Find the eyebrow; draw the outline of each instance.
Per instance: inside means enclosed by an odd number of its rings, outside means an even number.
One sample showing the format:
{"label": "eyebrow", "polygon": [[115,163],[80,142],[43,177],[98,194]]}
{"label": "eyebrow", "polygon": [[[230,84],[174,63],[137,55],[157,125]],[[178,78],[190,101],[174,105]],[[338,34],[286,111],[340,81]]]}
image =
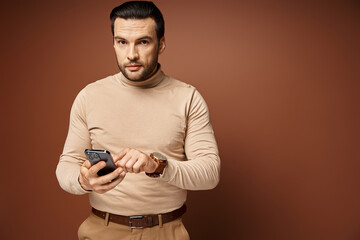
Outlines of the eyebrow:
{"label": "eyebrow", "polygon": [[[154,39],[150,36],[145,35],[147,36],[143,36],[141,37],[136,39],[136,40],[140,40],[147,39],[153,40]],[[114,36],[114,39],[119,40],[125,40],[127,39],[120,36]]]}

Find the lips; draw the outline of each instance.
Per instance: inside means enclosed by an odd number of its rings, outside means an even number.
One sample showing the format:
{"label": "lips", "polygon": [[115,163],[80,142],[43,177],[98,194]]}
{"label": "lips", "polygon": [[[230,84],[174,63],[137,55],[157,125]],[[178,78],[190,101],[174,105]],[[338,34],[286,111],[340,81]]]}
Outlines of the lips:
{"label": "lips", "polygon": [[143,65],[137,64],[128,64],[130,65],[126,65],[126,68],[130,70],[131,71],[138,71],[141,67]]}

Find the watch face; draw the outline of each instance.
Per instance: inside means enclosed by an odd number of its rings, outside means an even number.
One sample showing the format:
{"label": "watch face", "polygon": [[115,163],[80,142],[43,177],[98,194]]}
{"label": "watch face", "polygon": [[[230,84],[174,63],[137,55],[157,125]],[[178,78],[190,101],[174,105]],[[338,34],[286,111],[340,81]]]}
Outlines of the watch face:
{"label": "watch face", "polygon": [[152,154],[152,155],[161,161],[166,161],[167,159],[165,156],[160,153],[156,152],[155,152],[153,153]]}
{"label": "watch face", "polygon": [[167,165],[167,158],[163,155],[157,152],[155,152],[150,154],[150,157],[159,164],[155,172],[151,173],[146,173],[146,175],[150,176],[155,178],[160,177],[161,174],[163,174],[164,170]]}

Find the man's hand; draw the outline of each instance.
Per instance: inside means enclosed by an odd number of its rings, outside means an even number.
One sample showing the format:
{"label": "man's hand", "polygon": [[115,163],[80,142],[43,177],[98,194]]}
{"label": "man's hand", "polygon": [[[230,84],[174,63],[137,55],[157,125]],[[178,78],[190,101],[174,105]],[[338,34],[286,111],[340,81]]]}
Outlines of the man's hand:
{"label": "man's hand", "polygon": [[157,163],[146,154],[138,150],[129,148],[126,148],[121,151],[115,155],[113,157],[115,164],[123,169],[127,172],[136,173],[143,172],[152,173],[157,169],[158,165],[158,163]]}
{"label": "man's hand", "polygon": [[[104,193],[116,187],[124,178],[126,174],[122,168],[118,168],[111,173],[103,176],[97,176],[97,172],[107,164],[103,161],[101,161],[96,164],[92,166],[88,160],[86,160],[81,167],[80,172],[79,178],[79,182],[81,186],[84,190],[97,192],[98,193]],[[117,177],[117,179],[113,181],[112,180]]]}

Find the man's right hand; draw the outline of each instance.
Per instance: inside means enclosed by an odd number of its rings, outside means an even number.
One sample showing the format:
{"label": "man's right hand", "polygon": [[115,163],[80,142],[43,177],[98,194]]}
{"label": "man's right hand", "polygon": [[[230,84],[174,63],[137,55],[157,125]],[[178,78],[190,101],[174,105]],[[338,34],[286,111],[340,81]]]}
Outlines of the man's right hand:
{"label": "man's right hand", "polygon": [[[103,161],[101,161],[96,164],[92,166],[88,160],[86,160],[81,167],[80,172],[79,178],[79,182],[82,188],[87,191],[93,191],[99,193],[104,193],[116,187],[124,178],[126,174],[122,168],[118,168],[111,173],[103,176],[97,176],[97,172],[107,164]],[[117,177],[117,179],[113,181],[112,180]]]}

